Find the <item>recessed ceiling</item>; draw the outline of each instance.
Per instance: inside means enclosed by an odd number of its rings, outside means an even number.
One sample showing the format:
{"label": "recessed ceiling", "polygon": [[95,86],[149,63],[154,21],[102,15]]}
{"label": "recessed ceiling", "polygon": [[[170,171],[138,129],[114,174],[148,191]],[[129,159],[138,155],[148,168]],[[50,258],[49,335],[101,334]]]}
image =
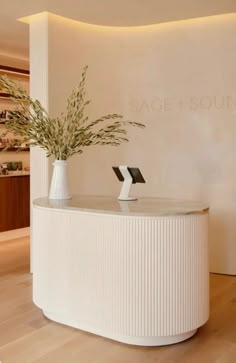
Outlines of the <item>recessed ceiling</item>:
{"label": "recessed ceiling", "polygon": [[0,54],[27,59],[29,46],[29,30],[27,25],[18,22],[17,19],[40,12],[46,11],[76,20],[92,24],[112,26],[140,26],[201,17],[236,12],[236,0],[142,0],[42,0],[34,0],[8,1],[0,0]]}

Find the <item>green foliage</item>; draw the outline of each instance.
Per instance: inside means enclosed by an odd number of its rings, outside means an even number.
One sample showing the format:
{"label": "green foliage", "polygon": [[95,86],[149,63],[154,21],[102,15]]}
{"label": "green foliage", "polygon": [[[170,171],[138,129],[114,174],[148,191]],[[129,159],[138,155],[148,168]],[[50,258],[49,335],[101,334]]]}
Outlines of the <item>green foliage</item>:
{"label": "green foliage", "polygon": [[47,112],[38,100],[34,100],[22,89],[15,83],[5,76],[0,76],[0,89],[3,89],[10,94],[11,98],[17,105],[17,109],[10,112],[10,118],[5,122],[6,131],[0,137],[5,137],[10,133],[20,137],[23,144],[27,144],[33,146],[38,146],[45,150],[48,157],[52,155],[59,160],[65,160],[74,155],[82,153],[84,147],[94,145],[108,145],[117,146],[124,142],[128,141],[127,136],[126,126],[134,126],[144,128],[143,124],[136,122],[122,120],[123,116],[118,114],[110,114],[99,118],[89,123],[88,116],[85,115],[86,108],[90,101],[85,100],[85,85],[87,66],[83,69],[81,80],[77,88],[73,90],[67,101],[66,113],[57,118],[50,118]]}

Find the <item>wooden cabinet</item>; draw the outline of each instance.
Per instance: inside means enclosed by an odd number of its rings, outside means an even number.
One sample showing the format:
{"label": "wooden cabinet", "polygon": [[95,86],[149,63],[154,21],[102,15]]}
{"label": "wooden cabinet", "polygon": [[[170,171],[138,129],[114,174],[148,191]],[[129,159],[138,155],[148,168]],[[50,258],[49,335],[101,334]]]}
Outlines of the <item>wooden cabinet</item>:
{"label": "wooden cabinet", "polygon": [[20,176],[0,177],[0,232],[21,228],[30,226],[30,175],[23,175],[25,176]]}

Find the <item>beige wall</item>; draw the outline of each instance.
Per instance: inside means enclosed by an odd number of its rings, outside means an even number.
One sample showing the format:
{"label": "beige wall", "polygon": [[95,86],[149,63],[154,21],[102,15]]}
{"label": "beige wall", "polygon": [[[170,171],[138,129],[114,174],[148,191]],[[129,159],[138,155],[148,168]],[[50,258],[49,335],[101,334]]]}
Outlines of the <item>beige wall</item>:
{"label": "beige wall", "polygon": [[236,33],[236,14],[138,28],[111,28],[92,26],[67,20],[53,15],[49,15],[48,40],[48,61],[49,81],[48,105],[51,116],[58,114],[65,109],[65,101],[72,88],[78,84],[83,66],[88,64],[87,94],[92,103],[88,112],[91,118],[112,112],[122,113],[127,119],[142,121],[147,125],[144,131],[131,129],[129,134],[130,142],[117,148],[105,147],[87,148],[82,156],[74,157],[70,162],[70,180],[73,193],[109,195],[117,195],[120,187],[111,169],[112,165],[126,164],[140,167],[147,182],[146,185],[135,185],[132,193],[141,196],[153,196],[198,199],[206,201],[211,205],[210,225],[211,259],[211,270],[236,274],[235,220],[236,216],[236,101],[235,80],[236,49],[235,45]]}

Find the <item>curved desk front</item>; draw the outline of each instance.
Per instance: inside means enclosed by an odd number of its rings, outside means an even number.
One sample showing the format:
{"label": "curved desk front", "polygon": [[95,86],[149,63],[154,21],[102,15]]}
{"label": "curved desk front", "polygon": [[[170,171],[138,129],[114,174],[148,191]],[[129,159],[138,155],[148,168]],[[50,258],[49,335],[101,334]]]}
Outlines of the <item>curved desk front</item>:
{"label": "curved desk front", "polygon": [[201,203],[167,199],[155,199],[147,198],[129,202],[121,202],[111,197],[77,196],[68,201],[59,201],[42,198],[34,201],[33,214],[33,300],[48,318],[61,323],[125,343],[148,346],[163,345],[179,342],[190,337],[207,321],[209,314],[208,231],[208,207]]}

